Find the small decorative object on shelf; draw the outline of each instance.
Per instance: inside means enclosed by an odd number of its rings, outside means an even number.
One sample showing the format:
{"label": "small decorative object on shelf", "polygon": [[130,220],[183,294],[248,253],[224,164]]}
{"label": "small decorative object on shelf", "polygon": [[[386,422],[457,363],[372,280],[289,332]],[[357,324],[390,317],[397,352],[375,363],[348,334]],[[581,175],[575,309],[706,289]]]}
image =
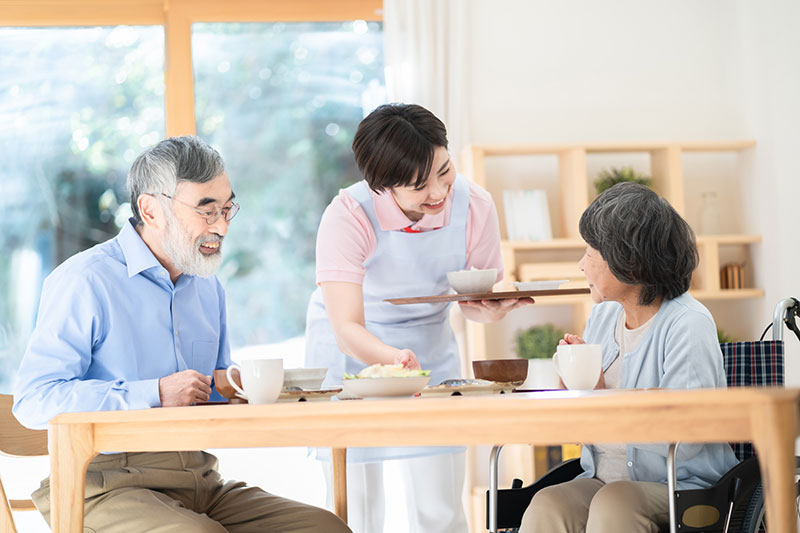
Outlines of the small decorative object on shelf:
{"label": "small decorative object on shelf", "polygon": [[744,264],[734,263],[730,263],[723,266],[720,273],[720,285],[721,289],[740,289],[744,288],[744,278],[743,274]]}
{"label": "small decorative object on shelf", "polygon": [[542,190],[504,190],[503,195],[503,204],[505,216],[507,239],[514,241],[537,241],[552,240],[552,233],[546,191]]}
{"label": "small decorative object on shelf", "polygon": [[595,182],[595,185],[598,195],[607,189],[619,183],[626,182],[634,182],[648,187],[652,187],[652,178],[639,174],[630,166],[620,168],[613,168],[609,170],[605,170],[601,171],[598,178]]}
{"label": "small decorative object on shelf", "polygon": [[707,191],[702,193],[702,199],[699,228],[702,235],[711,235],[720,233],[720,211],[717,202],[717,194],[713,191]]}

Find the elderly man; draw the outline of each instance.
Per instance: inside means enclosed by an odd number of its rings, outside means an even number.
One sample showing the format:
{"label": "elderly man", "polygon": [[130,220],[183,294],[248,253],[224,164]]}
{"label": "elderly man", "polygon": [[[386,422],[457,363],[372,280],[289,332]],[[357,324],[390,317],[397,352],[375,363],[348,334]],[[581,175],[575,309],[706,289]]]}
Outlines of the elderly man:
{"label": "elderly man", "polygon": [[[78,254],[61,264],[44,283],[37,323],[20,367],[15,389],[14,415],[27,427],[44,428],[57,413],[191,405],[211,398],[213,370],[230,365],[224,290],[214,274],[221,262],[221,245],[238,208],[219,153],[196,137],[169,138],[141,154],[133,163],[128,178],[133,215],[117,237]],[[215,456],[200,451],[102,454],[88,466],[85,499],[85,527],[93,531],[113,532],[174,531],[211,532],[346,532],[349,528],[330,512],[266,493],[241,482],[221,480]],[[49,483],[46,479],[32,497],[40,512],[49,520]]]}

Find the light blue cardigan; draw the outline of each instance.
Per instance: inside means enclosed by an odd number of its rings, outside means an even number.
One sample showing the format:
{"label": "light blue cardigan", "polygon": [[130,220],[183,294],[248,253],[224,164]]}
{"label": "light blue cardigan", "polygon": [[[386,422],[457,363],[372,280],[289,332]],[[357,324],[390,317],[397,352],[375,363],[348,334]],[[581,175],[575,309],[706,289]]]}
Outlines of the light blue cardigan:
{"label": "light blue cardigan", "polygon": [[[652,324],[636,350],[625,355],[622,360],[621,388],[664,388],[685,389],[726,387],[722,356],[713,319],[709,311],[686,292],[677,298],[663,302]],[[703,488],[711,485],[738,462],[728,444],[681,444],[677,456],[677,483],[679,489]],[[587,343],[602,345],[602,365],[604,372],[619,354],[619,347],[614,338],[616,324],[623,309],[618,302],[604,302],[593,306],[583,337]],[[631,480],[666,483],[666,466],[667,444],[627,444],[627,469]],[[595,477],[594,446],[584,445],[581,456],[581,465],[585,472],[578,477]]]}

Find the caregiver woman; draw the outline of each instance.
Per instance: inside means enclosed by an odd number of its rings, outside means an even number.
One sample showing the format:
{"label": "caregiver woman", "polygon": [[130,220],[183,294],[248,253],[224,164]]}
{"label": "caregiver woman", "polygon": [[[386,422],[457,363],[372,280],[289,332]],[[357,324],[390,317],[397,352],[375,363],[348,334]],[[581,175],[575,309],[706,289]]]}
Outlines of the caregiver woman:
{"label": "caregiver woman", "polygon": [[[489,193],[457,174],[448,153],[445,125],[429,111],[417,105],[391,104],[378,107],[361,122],[353,140],[354,158],[364,179],[339,192],[324,212],[317,237],[316,262],[317,289],[309,302],[306,336],[306,366],[328,368],[325,386],[340,385],[344,372],[355,374],[368,365],[402,363],[405,367],[431,370],[431,385],[461,375],[458,347],[448,321],[447,304],[392,305],[382,301],[386,298],[448,293],[447,271],[496,268],[498,282],[502,277],[502,262],[496,210]],[[467,528],[461,497],[464,474],[464,454],[461,448],[365,448],[348,450],[348,523],[356,533],[383,532],[384,520],[383,459],[401,459],[410,532],[443,533],[465,532]],[[511,309],[530,303],[532,299],[463,303],[461,309],[467,318],[485,323],[502,318]]]}

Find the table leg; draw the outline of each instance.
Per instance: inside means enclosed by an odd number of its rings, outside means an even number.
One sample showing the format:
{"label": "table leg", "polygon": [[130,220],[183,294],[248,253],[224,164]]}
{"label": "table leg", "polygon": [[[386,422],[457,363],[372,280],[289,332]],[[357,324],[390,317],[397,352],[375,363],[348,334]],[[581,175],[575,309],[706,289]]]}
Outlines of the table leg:
{"label": "table leg", "polygon": [[332,448],[332,455],[333,480],[334,500],[334,510],[336,515],[345,522],[347,522],[347,490],[346,467],[346,448]]}
{"label": "table leg", "polygon": [[781,404],[771,404],[755,411],[752,418],[754,436],[753,441],[758,458],[764,490],[767,520],[770,532],[781,533],[796,532],[796,493],[794,476],[796,467],[794,452],[794,445],[797,432],[797,405],[783,403]]}
{"label": "table leg", "polygon": [[49,427],[48,442],[50,462],[51,530],[61,533],[83,533],[84,496],[85,492],[85,477],[88,464],[96,454],[93,449],[91,424],[79,425],[75,424],[65,425],[54,424]]}
{"label": "table leg", "polygon": [[2,482],[0,480],[0,531],[14,533],[18,533],[13,522],[13,515],[3,488]]}

